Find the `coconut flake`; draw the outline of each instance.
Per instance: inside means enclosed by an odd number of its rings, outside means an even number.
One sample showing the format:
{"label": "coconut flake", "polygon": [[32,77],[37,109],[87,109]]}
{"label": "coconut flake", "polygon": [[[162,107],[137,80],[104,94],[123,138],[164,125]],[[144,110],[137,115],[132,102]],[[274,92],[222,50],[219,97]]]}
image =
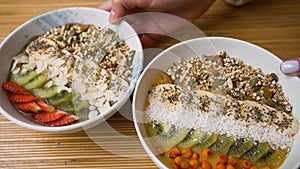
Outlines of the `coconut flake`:
{"label": "coconut flake", "polygon": [[86,92],[86,88],[85,84],[84,84],[79,81],[75,81],[73,84],[72,88],[73,88],[75,92],[81,93],[85,93]]}
{"label": "coconut flake", "polygon": [[89,120],[90,119],[94,118],[98,115],[98,111],[96,110],[92,110],[94,111],[90,111],[88,115]]}
{"label": "coconut flake", "polygon": [[100,107],[98,107],[98,110],[101,112],[99,113],[103,113],[107,111],[108,109],[109,111],[110,106],[107,100],[105,103],[104,101],[104,104]]}
{"label": "coconut flake", "polygon": [[22,53],[18,55],[13,57],[14,60],[19,62],[22,63],[28,63],[29,59],[28,56],[23,53]]}
{"label": "coconut flake", "polygon": [[55,59],[52,63],[52,64],[54,67],[58,67],[64,64],[65,62],[65,60],[59,58]]}
{"label": "coconut flake", "polygon": [[13,63],[11,70],[12,71],[14,71],[15,70],[17,65],[19,61],[15,60]]}
{"label": "coconut flake", "polygon": [[16,74],[20,72],[21,68],[17,67],[19,68],[17,68],[12,71],[12,74]]}

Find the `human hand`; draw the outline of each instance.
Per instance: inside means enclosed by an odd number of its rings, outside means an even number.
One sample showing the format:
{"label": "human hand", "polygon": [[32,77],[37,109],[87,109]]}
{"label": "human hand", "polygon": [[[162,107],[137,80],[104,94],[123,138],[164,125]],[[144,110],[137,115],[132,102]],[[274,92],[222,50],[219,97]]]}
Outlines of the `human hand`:
{"label": "human hand", "polygon": [[252,0],[223,0],[226,2],[234,6],[241,6],[247,4],[249,2],[254,1]]}
{"label": "human hand", "polygon": [[293,59],[287,60],[281,63],[280,68],[282,72],[288,75],[296,76],[300,76],[300,58],[295,58]]}
{"label": "human hand", "polygon": [[[110,18],[109,18],[111,23],[118,23],[123,17],[127,15],[134,14],[142,12],[160,12],[169,14],[177,16],[186,20],[192,22],[198,18],[205,13],[215,0],[191,0],[187,1],[179,0],[109,0],[105,3],[98,7],[104,10],[111,11]],[[151,31],[154,33],[145,31],[145,29],[149,29],[149,27],[153,29],[160,29],[164,31],[161,32],[169,31],[173,31],[183,26],[182,23],[171,23],[171,21],[166,18],[156,17],[157,18],[149,17],[148,16],[146,20],[144,16],[142,18],[137,17],[133,17],[124,19],[134,26],[135,30],[143,30],[142,32],[137,31],[140,35],[141,40],[144,47],[148,47],[161,37],[163,35],[159,35],[155,32],[160,32],[156,30]]]}

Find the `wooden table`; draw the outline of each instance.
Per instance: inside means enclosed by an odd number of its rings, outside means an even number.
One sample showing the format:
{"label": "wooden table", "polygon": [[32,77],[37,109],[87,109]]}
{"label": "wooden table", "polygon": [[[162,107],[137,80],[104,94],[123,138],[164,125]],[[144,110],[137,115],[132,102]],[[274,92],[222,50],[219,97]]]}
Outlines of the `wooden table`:
{"label": "wooden table", "polygon": [[[130,120],[131,114],[130,102],[121,111],[108,120],[108,122],[98,126],[92,130],[69,134],[49,134],[32,131],[21,127],[11,122],[0,114],[0,168],[111,168],[157,168],[151,160],[145,153],[137,138],[132,120]],[[201,29],[208,36],[221,36],[232,37],[248,41],[258,45],[272,52],[283,60],[295,57],[300,57],[300,1],[294,0],[258,0],[246,6],[235,8],[225,3],[221,0],[217,0],[216,2],[205,15],[196,21],[195,25]],[[27,20],[45,12],[59,8],[79,6],[96,7],[101,4],[105,0],[52,0],[48,1],[32,0],[0,0],[0,42],[12,31]],[[154,47],[165,48],[177,42],[169,38],[165,38],[155,44]],[[122,133],[117,135],[114,133]]]}

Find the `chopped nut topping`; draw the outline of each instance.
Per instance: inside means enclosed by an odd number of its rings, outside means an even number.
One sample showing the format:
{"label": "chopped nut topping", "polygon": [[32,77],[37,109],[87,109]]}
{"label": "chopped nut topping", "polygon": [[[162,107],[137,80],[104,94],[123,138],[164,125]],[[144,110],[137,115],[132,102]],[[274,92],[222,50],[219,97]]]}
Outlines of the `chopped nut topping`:
{"label": "chopped nut topping", "polygon": [[[209,91],[215,93],[224,95],[228,94],[232,97],[239,100],[248,100],[255,101],[262,104],[266,104],[276,109],[284,111],[291,115],[292,107],[289,103],[287,98],[283,95],[282,86],[278,83],[278,79],[277,75],[273,73],[269,74],[264,74],[260,68],[253,68],[249,65],[245,65],[240,59],[233,57],[229,57],[225,52],[221,52],[219,55],[213,56],[205,56],[196,58],[192,58],[167,69],[166,73],[171,77],[174,83],[189,89],[197,89]],[[268,104],[270,99],[275,103]]]}

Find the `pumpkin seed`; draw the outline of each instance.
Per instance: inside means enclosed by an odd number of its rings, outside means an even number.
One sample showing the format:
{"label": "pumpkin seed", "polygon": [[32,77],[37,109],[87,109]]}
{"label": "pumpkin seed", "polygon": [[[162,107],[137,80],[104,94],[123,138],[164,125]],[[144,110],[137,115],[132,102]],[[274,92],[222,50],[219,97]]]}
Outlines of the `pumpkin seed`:
{"label": "pumpkin seed", "polygon": [[256,86],[253,87],[253,92],[256,92],[261,89],[262,86],[260,85]]}
{"label": "pumpkin seed", "polygon": [[275,73],[271,73],[270,75],[272,79],[276,81],[277,83],[278,81],[278,77]]}
{"label": "pumpkin seed", "polygon": [[265,105],[266,104],[269,106],[274,107],[278,105],[274,100],[270,99],[266,99],[265,101]]}
{"label": "pumpkin seed", "polygon": [[235,78],[231,79],[233,81],[231,82],[235,82],[239,81],[239,78]]}
{"label": "pumpkin seed", "polygon": [[196,81],[191,84],[191,88],[194,89],[198,84],[198,82]]}
{"label": "pumpkin seed", "polygon": [[278,105],[274,107],[276,110],[287,112],[286,108],[284,108],[286,107],[282,105]]}
{"label": "pumpkin seed", "polygon": [[75,31],[74,30],[70,31],[70,32],[67,37],[67,41],[71,40],[71,38],[75,35]]}
{"label": "pumpkin seed", "polygon": [[259,79],[255,78],[251,80],[249,84],[251,88],[252,87],[253,88],[256,84],[258,81],[258,80]]}
{"label": "pumpkin seed", "polygon": [[75,49],[71,47],[67,49],[70,53],[72,53],[76,50]]}
{"label": "pumpkin seed", "polygon": [[76,39],[75,41],[78,45],[81,41],[79,39]]}
{"label": "pumpkin seed", "polygon": [[56,39],[56,40],[61,41],[63,40],[63,37],[62,36],[58,36]]}

